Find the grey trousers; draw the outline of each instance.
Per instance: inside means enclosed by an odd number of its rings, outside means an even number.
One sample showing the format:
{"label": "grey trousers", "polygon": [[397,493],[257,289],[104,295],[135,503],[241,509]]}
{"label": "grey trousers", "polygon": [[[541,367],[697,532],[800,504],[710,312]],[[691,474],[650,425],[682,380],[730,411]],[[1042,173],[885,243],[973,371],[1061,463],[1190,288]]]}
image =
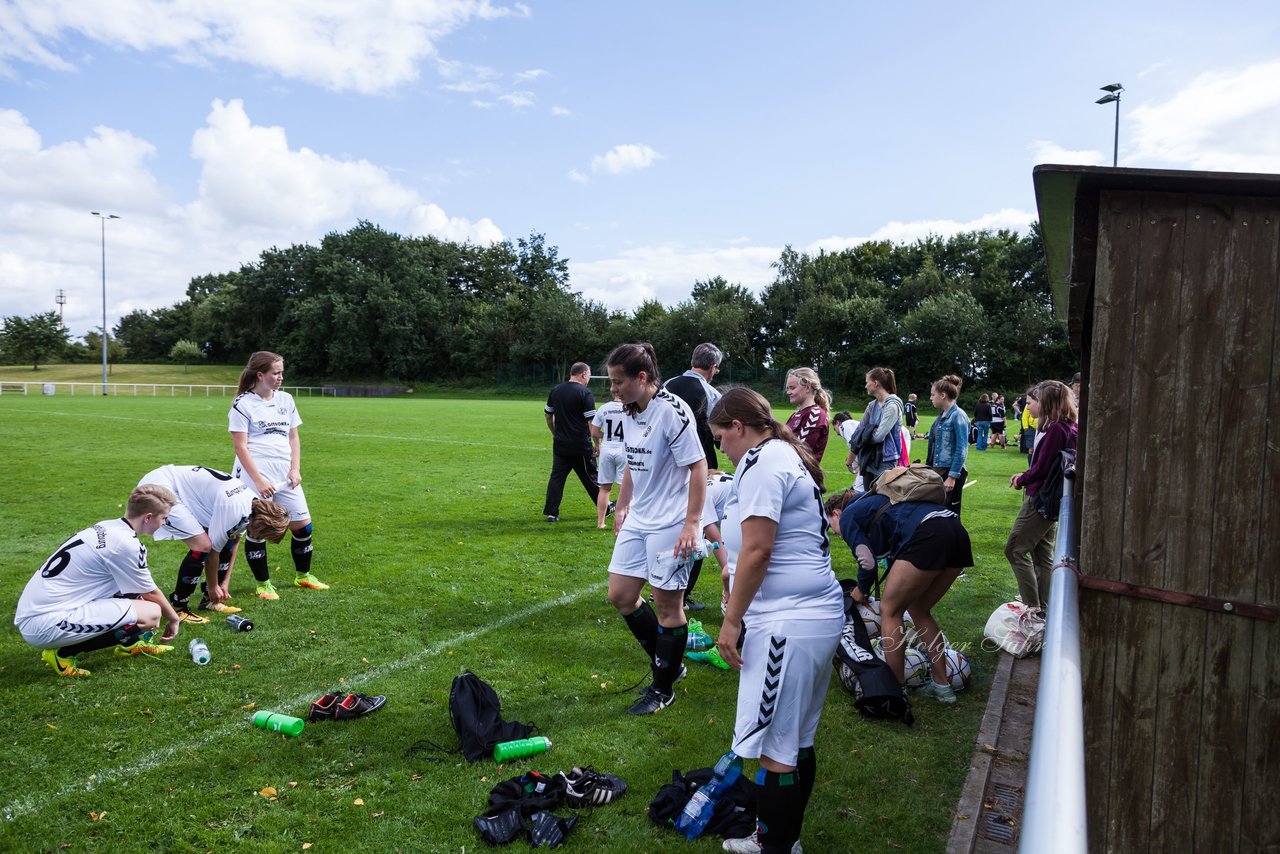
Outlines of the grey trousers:
{"label": "grey trousers", "polygon": [[1006,542],[1005,553],[1013,571],[1023,603],[1030,608],[1047,609],[1053,563],[1053,555],[1057,523],[1043,519],[1035,510],[1033,497],[1025,495]]}

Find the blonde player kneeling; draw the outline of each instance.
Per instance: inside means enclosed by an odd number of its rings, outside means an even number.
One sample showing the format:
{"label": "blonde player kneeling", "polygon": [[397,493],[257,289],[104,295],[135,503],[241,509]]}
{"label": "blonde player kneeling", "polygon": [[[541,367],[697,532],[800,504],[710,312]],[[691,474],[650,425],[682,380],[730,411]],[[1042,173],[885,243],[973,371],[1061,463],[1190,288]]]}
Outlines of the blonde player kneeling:
{"label": "blonde player kneeling", "polygon": [[[79,654],[115,646],[119,655],[159,654],[173,649],[165,643],[178,635],[180,621],[177,613],[154,583],[147,562],[147,552],[138,535],[154,536],[178,498],[163,486],[144,484],[130,494],[124,518],[103,521],[82,530],[64,542],[29,580],[19,600],[13,621],[24,639],[42,652],[42,659],[63,677],[88,676],[91,672],[77,667],[75,659]],[[158,643],[152,641],[152,632],[159,627],[162,616],[167,621]]]}

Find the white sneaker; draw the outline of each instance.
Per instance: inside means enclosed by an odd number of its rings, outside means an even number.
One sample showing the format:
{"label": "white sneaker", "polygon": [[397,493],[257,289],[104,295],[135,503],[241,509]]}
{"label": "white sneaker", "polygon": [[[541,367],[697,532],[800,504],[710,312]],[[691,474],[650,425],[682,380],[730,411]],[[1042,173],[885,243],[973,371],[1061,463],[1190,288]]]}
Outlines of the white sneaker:
{"label": "white sneaker", "polygon": [[[758,840],[757,832],[753,832],[750,837],[735,839],[726,839],[722,845],[723,850],[737,854],[760,854],[762,847]],[[793,845],[791,850],[792,854],[804,854],[801,844],[798,839]]]}

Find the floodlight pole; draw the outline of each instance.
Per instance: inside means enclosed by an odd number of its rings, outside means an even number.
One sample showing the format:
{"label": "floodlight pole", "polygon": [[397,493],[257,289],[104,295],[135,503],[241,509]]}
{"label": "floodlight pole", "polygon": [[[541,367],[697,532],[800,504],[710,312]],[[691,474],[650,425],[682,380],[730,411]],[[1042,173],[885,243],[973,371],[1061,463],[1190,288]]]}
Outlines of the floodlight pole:
{"label": "floodlight pole", "polygon": [[1115,103],[1115,113],[1113,155],[1113,167],[1118,166],[1118,141],[1119,111],[1121,94],[1124,90],[1123,85],[1116,83],[1099,88],[1108,93],[1094,103],[1100,104]]}
{"label": "floodlight pole", "polygon": [[118,215],[101,213],[93,210],[92,215],[99,218],[101,222],[102,293],[102,393],[105,397],[108,393],[107,385],[108,381],[108,361],[106,299],[105,252],[105,224],[108,219],[119,219]]}

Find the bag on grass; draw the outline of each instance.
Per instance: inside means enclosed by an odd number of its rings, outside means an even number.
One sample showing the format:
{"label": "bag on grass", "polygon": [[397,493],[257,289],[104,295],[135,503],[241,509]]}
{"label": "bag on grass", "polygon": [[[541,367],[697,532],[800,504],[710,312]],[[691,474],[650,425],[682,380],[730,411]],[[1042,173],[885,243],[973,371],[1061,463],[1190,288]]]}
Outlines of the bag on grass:
{"label": "bag on grass", "polygon": [[1044,643],[1045,622],[1043,616],[1020,602],[1015,601],[1003,604],[995,609],[986,623],[984,630],[984,637],[994,642],[1002,649],[1019,659],[1040,651]]}
{"label": "bag on grass", "polygon": [[[896,676],[889,667],[872,649],[867,630],[861,618],[855,614],[844,626],[833,663],[842,682],[855,696],[854,706],[866,717],[900,720],[909,726],[914,723],[910,702]],[[853,685],[846,684],[846,680],[851,680]]]}
{"label": "bag on grass", "polygon": [[[727,838],[740,838],[750,836],[756,827],[755,800],[755,783],[745,776],[739,776],[735,782],[722,792],[714,808],[712,816],[703,832]],[[662,826],[675,830],[675,822],[694,793],[713,778],[714,770],[708,767],[690,771],[685,774],[673,769],[672,781],[662,786],[649,804],[648,813],[651,820]]]}
{"label": "bag on grass", "polygon": [[449,749],[428,739],[421,739],[406,751],[435,750],[450,754],[462,753],[468,762],[474,762],[492,754],[495,745],[502,742],[527,738],[536,727],[531,724],[503,721],[499,697],[491,686],[471,671],[467,671],[453,679],[448,704],[451,721],[460,745],[459,749]]}

